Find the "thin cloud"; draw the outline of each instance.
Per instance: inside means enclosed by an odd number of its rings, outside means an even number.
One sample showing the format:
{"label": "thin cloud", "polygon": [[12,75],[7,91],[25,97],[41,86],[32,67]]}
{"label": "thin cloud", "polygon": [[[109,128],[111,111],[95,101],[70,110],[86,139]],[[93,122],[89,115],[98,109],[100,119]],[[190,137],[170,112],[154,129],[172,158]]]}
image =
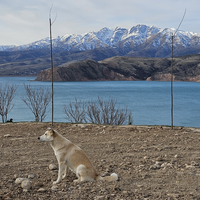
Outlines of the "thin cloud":
{"label": "thin cloud", "polygon": [[[53,26],[53,37],[62,36],[66,34],[81,34],[92,31],[97,31],[104,27],[114,28],[118,26],[125,28],[130,28],[135,25],[140,24],[153,25],[162,28],[176,28],[178,25],[181,19],[185,9],[187,9],[187,12],[184,21],[181,26],[182,30],[200,33],[200,28],[199,24],[200,18],[199,14],[200,4],[199,0],[192,0],[188,1],[182,0],[148,0],[150,1],[143,0],[103,0],[99,1],[89,0],[81,0],[76,1],[72,0],[58,0],[53,3],[52,16],[53,19],[57,13],[57,18]],[[30,43],[49,36],[49,24],[48,20],[49,16],[49,11],[52,5],[52,3],[47,0],[37,0],[31,1],[17,0],[19,1],[11,0],[7,0],[0,3],[0,7],[1,11],[0,16],[0,24],[1,28],[0,37],[0,45],[9,45],[16,44],[20,45]]]}

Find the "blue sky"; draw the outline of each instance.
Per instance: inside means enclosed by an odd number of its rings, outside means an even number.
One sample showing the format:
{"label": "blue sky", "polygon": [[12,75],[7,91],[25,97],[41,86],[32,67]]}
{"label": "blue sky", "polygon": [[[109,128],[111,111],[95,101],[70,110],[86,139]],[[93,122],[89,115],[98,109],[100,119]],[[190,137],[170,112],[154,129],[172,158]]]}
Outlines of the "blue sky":
{"label": "blue sky", "polygon": [[58,36],[62,36],[66,34],[81,34],[92,31],[97,31],[104,27],[114,28],[118,26],[124,28],[130,28],[133,26],[138,24],[153,25],[160,28],[176,28],[179,24],[186,8],[187,10],[186,15],[180,29],[185,31],[189,31],[197,33],[200,33],[200,0],[98,0],[58,0],[54,1],[46,0],[0,0],[0,29],[1,27],[0,36],[0,45],[18,45],[27,44],[44,38],[49,37],[49,11],[53,3],[52,16],[53,20],[57,14],[56,20],[52,27],[53,35],[54,37]]}

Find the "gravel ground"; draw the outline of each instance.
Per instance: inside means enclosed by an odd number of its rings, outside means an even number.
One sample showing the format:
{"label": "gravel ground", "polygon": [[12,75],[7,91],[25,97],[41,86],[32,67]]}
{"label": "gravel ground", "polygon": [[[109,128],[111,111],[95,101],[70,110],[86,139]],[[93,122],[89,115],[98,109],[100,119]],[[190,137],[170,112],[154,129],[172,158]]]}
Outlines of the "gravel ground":
{"label": "gravel ground", "polygon": [[[93,199],[97,200],[110,199],[122,200],[135,199],[145,200],[152,199],[200,199],[200,128],[195,128],[175,127],[172,131],[170,127],[162,126],[122,126],[56,123],[52,127],[65,137],[83,149],[101,175],[109,175],[114,172],[118,174],[120,180],[113,182],[100,181],[90,182],[74,183],[75,175],[71,171],[68,175],[61,183],[54,186],[52,184],[57,178],[58,169],[50,170],[48,166],[52,164],[57,166],[57,162],[53,150],[48,143],[38,141],[38,136],[42,135],[51,124],[49,123],[34,123],[12,123],[0,124],[0,155],[1,159],[0,166],[0,199],[15,199],[19,200],[28,199],[51,199],[55,200],[60,199]],[[28,178],[29,186],[27,189],[19,183],[16,183],[17,178]]]}

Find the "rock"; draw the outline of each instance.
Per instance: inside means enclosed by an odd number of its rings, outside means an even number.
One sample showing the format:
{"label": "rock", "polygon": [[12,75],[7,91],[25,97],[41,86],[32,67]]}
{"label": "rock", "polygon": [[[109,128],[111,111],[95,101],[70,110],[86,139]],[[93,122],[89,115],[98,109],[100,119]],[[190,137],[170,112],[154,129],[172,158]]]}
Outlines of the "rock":
{"label": "rock", "polygon": [[139,188],[143,187],[143,185],[137,185],[138,189]]}
{"label": "rock", "polygon": [[101,131],[100,134],[105,134],[105,130],[103,129],[102,133]]}
{"label": "rock", "polygon": [[40,188],[39,187],[38,192],[42,192],[40,193],[45,192],[48,191],[44,188]]}
{"label": "rock", "polygon": [[73,126],[77,126],[81,128],[86,128],[88,126],[85,124],[76,124]]}
{"label": "rock", "polygon": [[27,178],[17,178],[15,181],[16,184],[19,184],[26,180],[31,181]]}
{"label": "rock", "polygon": [[169,167],[169,168],[173,166],[173,164],[165,162],[161,165],[161,168],[165,168]]}
{"label": "rock", "polygon": [[156,161],[155,165],[160,165],[161,167],[162,163],[163,162]]}
{"label": "rock", "polygon": [[138,168],[141,169],[145,167],[144,165],[139,165]]}
{"label": "rock", "polygon": [[199,166],[199,163],[195,162],[196,161],[191,161],[191,165],[194,166]]}
{"label": "rock", "polygon": [[179,198],[181,196],[178,194],[166,194],[169,196],[173,197],[175,199]]}
{"label": "rock", "polygon": [[163,158],[164,157],[159,156],[161,157],[157,157],[156,160],[157,161],[164,161]]}
{"label": "rock", "polygon": [[58,186],[54,185],[51,187],[52,192],[53,191],[57,191],[58,190]]}
{"label": "rock", "polygon": [[44,184],[39,182],[38,182],[33,185],[37,188],[40,188],[44,186]]}
{"label": "rock", "polygon": [[153,164],[155,165],[150,166],[150,170],[156,170],[161,168],[160,165]]}
{"label": "rock", "polygon": [[9,137],[13,137],[9,134],[5,134],[7,135],[4,135],[4,137],[8,138]]}
{"label": "rock", "polygon": [[186,168],[195,168],[195,166],[191,165],[185,164]]}
{"label": "rock", "polygon": [[29,180],[30,179],[33,179],[35,176],[32,174],[28,175]]}
{"label": "rock", "polygon": [[196,175],[192,172],[189,172],[189,175]]}
{"label": "rock", "polygon": [[31,183],[29,179],[22,181],[21,186],[23,189],[23,191],[27,192],[28,191],[29,191],[31,187]]}
{"label": "rock", "polygon": [[94,200],[103,199],[105,199],[105,196],[98,196],[94,197]]}
{"label": "rock", "polygon": [[49,167],[50,170],[57,170],[58,169],[56,165],[54,164],[50,164]]}
{"label": "rock", "polygon": [[19,178],[18,177],[17,173],[16,175],[15,173],[13,177],[15,178],[13,179],[15,179]]}

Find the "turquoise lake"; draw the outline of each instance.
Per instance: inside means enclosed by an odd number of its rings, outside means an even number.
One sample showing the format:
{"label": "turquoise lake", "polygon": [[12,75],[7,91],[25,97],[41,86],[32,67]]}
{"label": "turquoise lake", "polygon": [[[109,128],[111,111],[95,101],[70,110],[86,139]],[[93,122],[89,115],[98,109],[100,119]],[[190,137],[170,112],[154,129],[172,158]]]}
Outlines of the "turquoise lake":
{"label": "turquoise lake", "polygon": [[[54,122],[67,122],[63,109],[64,105],[68,105],[70,101],[73,102],[76,98],[79,100],[95,100],[99,97],[105,100],[109,98],[109,97],[117,99],[117,103],[122,109],[126,105],[129,111],[131,111],[133,116],[133,124],[138,125],[171,125],[171,83],[169,82],[130,81],[103,81],[101,82],[54,82]],[[196,127],[200,127],[200,83],[192,82],[173,82],[174,108],[174,126]],[[22,100],[21,98],[26,95],[23,84],[29,84],[35,87],[49,87],[51,91],[51,82],[41,82],[31,81],[37,77],[0,77],[0,83],[4,84],[6,83],[19,85],[13,100],[14,107],[8,115],[8,119],[13,118],[13,122],[34,121],[34,116],[30,110]],[[44,121],[46,122],[51,121],[51,104],[48,108],[48,114]]]}

